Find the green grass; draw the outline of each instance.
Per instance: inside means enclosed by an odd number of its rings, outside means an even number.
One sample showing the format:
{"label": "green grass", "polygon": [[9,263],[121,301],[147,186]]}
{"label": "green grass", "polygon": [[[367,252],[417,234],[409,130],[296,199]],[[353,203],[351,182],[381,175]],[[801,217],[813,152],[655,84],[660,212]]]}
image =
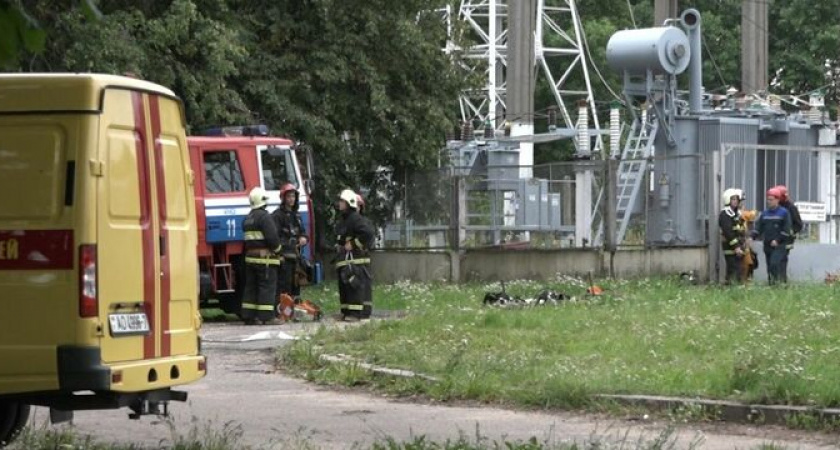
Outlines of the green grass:
{"label": "green grass", "polygon": [[[124,443],[103,443],[89,436],[80,434],[70,426],[58,426],[52,427],[45,423],[39,426],[26,428],[21,434],[6,450],[145,450],[150,448],[136,444]],[[231,423],[221,425],[208,423],[200,424],[195,420],[186,432],[179,432],[173,423],[168,422],[170,435],[165,438],[161,438],[160,443],[151,448],[165,448],[171,450],[251,450],[240,443],[244,434],[241,426]]]}
{"label": "green grass", "polygon": [[[208,423],[201,425],[194,423],[186,434],[179,434],[173,429],[171,438],[161,440],[159,444],[151,447],[129,444],[102,443],[91,437],[82,435],[72,428],[64,426],[52,427],[45,425],[25,430],[19,440],[9,446],[7,450],[145,450],[158,449],[181,450],[316,450],[323,448],[309,436],[301,432],[253,447],[242,443],[243,427],[232,424],[218,426]],[[586,450],[609,449],[636,450],[668,450],[678,448],[674,429],[667,428],[659,432],[643,432],[638,436],[631,437],[630,433],[607,430],[595,432],[587,438],[578,442],[561,442],[562,436],[542,440],[535,438],[522,441],[495,441],[481,435],[479,429],[473,437],[463,433],[459,437],[443,441],[435,441],[421,435],[405,441],[384,437],[369,445],[345,443],[355,449],[386,450]],[[784,450],[784,448],[773,445],[762,445],[753,450]],[[695,448],[701,442],[697,440],[687,448]]]}
{"label": "green grass", "polygon": [[[339,305],[337,285],[335,281],[329,281],[316,286],[305,287],[302,291],[302,298],[310,300],[320,305],[327,315],[336,313],[340,310]],[[234,314],[228,314],[218,308],[215,300],[211,300],[208,306],[201,309],[201,313],[202,317],[205,322],[236,322],[241,320]],[[400,298],[393,296],[387,296],[377,299],[376,308],[381,311],[386,310],[390,311],[403,309],[406,305]]]}
{"label": "green grass", "polygon": [[[394,305],[409,311],[409,317],[400,321],[378,321],[345,330],[325,330],[282,351],[280,364],[317,382],[350,385],[373,383],[398,394],[422,394],[441,400],[462,399],[545,408],[576,408],[590,405],[593,394],[656,394],[740,400],[751,403],[840,406],[840,305],[833,287],[821,285],[799,285],[777,289],[761,286],[731,288],[686,286],[670,280],[602,282],[606,295],[587,299],[583,282],[564,279],[549,286],[576,296],[576,300],[562,306],[515,309],[482,308],[483,293],[498,286],[442,286],[404,283],[376,288],[374,304]],[[358,368],[323,364],[317,357],[321,354],[349,354],[372,364],[411,370],[442,379],[436,383],[413,380],[384,380]],[[508,286],[509,294],[534,295],[544,285],[517,281]]]}
{"label": "green grass", "polygon": [[240,320],[238,316],[234,314],[227,314],[222,310],[218,308],[214,307],[204,307],[200,311],[203,321],[208,322],[234,322]]}

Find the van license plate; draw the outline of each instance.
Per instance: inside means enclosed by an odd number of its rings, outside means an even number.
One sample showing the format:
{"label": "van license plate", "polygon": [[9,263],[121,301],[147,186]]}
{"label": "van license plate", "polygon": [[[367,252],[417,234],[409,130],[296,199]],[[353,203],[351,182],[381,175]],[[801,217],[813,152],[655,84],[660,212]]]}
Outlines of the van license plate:
{"label": "van license plate", "polygon": [[141,335],[149,333],[150,329],[148,320],[145,313],[133,313],[129,314],[111,314],[109,317],[111,333],[112,336]]}

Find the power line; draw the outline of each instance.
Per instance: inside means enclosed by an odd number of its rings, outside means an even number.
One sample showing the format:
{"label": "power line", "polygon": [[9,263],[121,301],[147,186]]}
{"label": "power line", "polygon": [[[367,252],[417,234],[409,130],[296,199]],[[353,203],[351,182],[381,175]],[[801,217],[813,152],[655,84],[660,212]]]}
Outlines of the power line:
{"label": "power line", "polygon": [[631,19],[632,22],[635,29],[638,29],[637,23],[635,17],[634,11],[631,3],[630,0],[625,1],[627,4]]}
{"label": "power line", "polygon": [[769,34],[769,30],[765,27],[754,20],[748,15],[741,14],[741,17],[755,26],[760,30],[764,32]]}
{"label": "power line", "polygon": [[703,45],[714,67],[721,82],[725,86],[729,85],[728,84],[723,76],[721,71],[707,43],[706,38],[704,32],[702,35]]}
{"label": "power line", "polygon": [[[583,39],[583,44],[585,52],[589,62],[598,76],[601,81],[607,89],[615,99],[623,104],[624,102],[621,98],[611,87],[608,83],[595,62],[593,57],[592,57],[585,29],[582,23],[580,25],[581,34]],[[634,23],[635,25],[635,18]]]}

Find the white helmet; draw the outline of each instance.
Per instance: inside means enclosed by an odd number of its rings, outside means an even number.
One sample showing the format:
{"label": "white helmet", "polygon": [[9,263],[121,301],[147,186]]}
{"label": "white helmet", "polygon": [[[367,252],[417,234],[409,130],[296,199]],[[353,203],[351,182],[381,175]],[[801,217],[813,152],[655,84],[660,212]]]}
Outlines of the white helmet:
{"label": "white helmet", "polygon": [[349,189],[344,189],[340,194],[339,198],[347,203],[350,208],[354,209],[358,209],[358,198],[357,194],[353,191]]}
{"label": "white helmet", "polygon": [[260,187],[256,187],[251,190],[249,194],[249,198],[251,209],[258,209],[263,207],[267,205],[268,196],[264,189]]}
{"label": "white helmet", "polygon": [[737,196],[740,202],[744,200],[744,194],[743,190],[734,188],[730,188],[725,190],[722,196],[722,202],[725,206],[729,206],[730,202],[731,202],[731,198]]}

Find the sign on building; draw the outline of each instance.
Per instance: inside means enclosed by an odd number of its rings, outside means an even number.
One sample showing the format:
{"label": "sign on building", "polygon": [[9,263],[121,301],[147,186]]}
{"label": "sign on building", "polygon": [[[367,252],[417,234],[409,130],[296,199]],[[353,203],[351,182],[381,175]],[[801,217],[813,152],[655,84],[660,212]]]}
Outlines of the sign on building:
{"label": "sign on building", "polygon": [[827,208],[825,203],[796,202],[795,204],[798,209],[803,222],[825,222],[827,217]]}

